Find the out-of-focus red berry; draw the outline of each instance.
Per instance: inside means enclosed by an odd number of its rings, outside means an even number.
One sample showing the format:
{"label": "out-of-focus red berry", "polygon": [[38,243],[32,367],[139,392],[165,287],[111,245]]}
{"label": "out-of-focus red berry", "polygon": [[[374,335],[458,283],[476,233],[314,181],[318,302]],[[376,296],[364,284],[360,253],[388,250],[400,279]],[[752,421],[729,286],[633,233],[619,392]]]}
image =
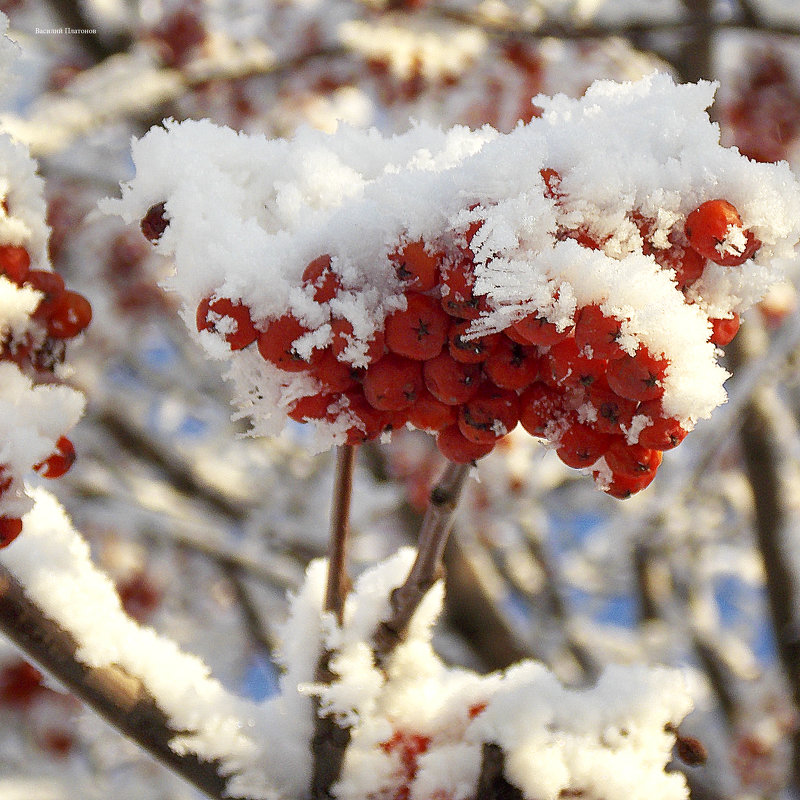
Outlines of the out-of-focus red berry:
{"label": "out-of-focus red berry", "polygon": [[730,343],[735,337],[738,332],[740,325],[740,318],[738,314],[734,312],[732,318],[713,318],[709,320],[712,326],[712,330],[710,340],[715,345],[722,347]]}
{"label": "out-of-focus red berry", "polygon": [[0,548],[6,547],[10,544],[18,537],[22,530],[22,521],[20,518],[0,516]]}
{"label": "out-of-focus red berry", "polygon": [[17,285],[22,285],[26,280],[28,276],[30,265],[30,257],[27,250],[24,247],[16,245],[0,245],[0,272]]}
{"label": "out-of-focus red berry", "polygon": [[169,224],[169,220],[166,216],[165,202],[161,202],[150,207],[140,222],[140,228],[145,238],[149,241],[154,244],[160,239]]}
{"label": "out-of-focus red berry", "polygon": [[92,317],[92,310],[91,305],[85,297],[76,291],[66,290],[53,302],[47,325],[47,331],[50,336],[59,339],[70,339],[80,334],[90,324]]}

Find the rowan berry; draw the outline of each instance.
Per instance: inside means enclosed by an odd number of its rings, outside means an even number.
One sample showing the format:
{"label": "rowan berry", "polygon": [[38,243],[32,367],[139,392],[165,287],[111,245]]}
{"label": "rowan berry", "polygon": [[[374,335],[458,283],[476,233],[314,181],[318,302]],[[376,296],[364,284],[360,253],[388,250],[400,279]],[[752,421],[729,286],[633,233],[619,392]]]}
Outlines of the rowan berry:
{"label": "rowan berry", "polygon": [[394,265],[397,277],[404,283],[406,290],[416,292],[426,292],[434,288],[438,282],[438,267],[441,256],[435,253],[430,253],[426,250],[424,242],[420,240],[407,243],[401,250],[390,253],[389,258]]}
{"label": "rowan berry", "polygon": [[599,481],[599,472],[592,473],[599,484],[602,491],[617,499],[626,499],[645,488],[651,483],[655,476],[655,470],[651,473],[647,473],[639,477],[627,474],[612,472],[611,478]]}
{"label": "rowan berry", "polygon": [[621,334],[621,322],[613,316],[605,314],[597,304],[591,304],[581,308],[576,318],[574,335],[577,346],[593,358],[610,360],[620,358],[625,354],[618,341]]}
{"label": "rowan berry", "polygon": [[302,275],[303,284],[314,287],[313,298],[318,303],[325,303],[331,301],[341,287],[339,276],[331,269],[331,259],[329,255],[325,254],[311,261],[306,267]]}
{"label": "rowan berry", "polygon": [[[20,660],[4,666],[0,672],[0,704],[20,708],[27,708],[45,689],[42,679],[42,673],[26,661]],[[2,520],[9,518],[0,518],[0,528],[2,528]],[[2,545],[2,534],[0,532],[0,548]]]}
{"label": "rowan berry", "polygon": [[515,392],[498,388],[489,383],[484,383],[473,398],[459,408],[458,427],[464,437],[476,443],[492,443],[513,430],[519,419],[519,399]]}
{"label": "rowan berry", "polygon": [[481,371],[480,365],[463,363],[455,360],[446,350],[434,358],[426,361],[423,366],[423,373],[426,389],[438,400],[448,405],[457,405],[470,399],[476,392],[480,383]]}
{"label": "rowan berry", "polygon": [[196,325],[198,331],[210,331],[222,335],[233,351],[242,349],[257,339],[258,333],[253,325],[248,307],[240,303],[236,303],[225,297],[214,299],[207,297],[202,300],[198,306],[196,314]]}
{"label": "rowan berry", "polygon": [[[348,430],[346,436],[346,444],[354,445],[375,439],[389,427],[397,427],[401,427],[400,420],[395,416],[397,412],[389,412],[380,410],[371,405],[360,390],[351,390],[343,394],[348,402],[346,412],[353,420],[353,424]],[[394,420],[394,426],[390,424]]]}
{"label": "rowan berry", "polygon": [[485,296],[476,296],[473,291],[475,282],[474,271],[474,265],[470,256],[463,251],[459,251],[449,256],[442,265],[441,272],[441,286],[442,290],[441,303],[442,307],[446,313],[457,318],[473,320],[478,318],[483,310],[488,310],[488,305]]}
{"label": "rowan berry", "polygon": [[317,393],[317,394],[306,396],[294,401],[291,407],[287,413],[290,418],[301,423],[311,420],[321,420],[329,418],[328,408],[336,402],[337,396],[332,394]]}
{"label": "rowan berry", "polygon": [[706,263],[706,258],[690,246],[679,228],[675,227],[669,234],[670,247],[662,249],[654,249],[652,253],[654,259],[662,268],[674,270],[678,288],[682,290],[692,284],[702,276]]}
{"label": "rowan berry", "polygon": [[22,521],[20,518],[4,516],[0,518],[0,548],[6,547],[13,542],[22,531]]}
{"label": "rowan berry", "polygon": [[494,351],[484,364],[483,368],[485,373],[494,384],[499,387],[512,390],[523,389],[535,381],[540,376],[541,361],[537,347],[520,345],[503,335]]}
{"label": "rowan berry", "polygon": [[144,237],[154,244],[160,239],[169,224],[169,220],[166,216],[165,202],[161,202],[150,207],[141,221],[140,227]]}
{"label": "rowan berry", "polygon": [[602,243],[585,228],[582,227],[577,229],[565,230],[559,231],[556,238],[560,241],[564,241],[568,239],[574,240],[583,247],[592,250],[599,250]]}
{"label": "rowan berry", "polygon": [[655,474],[662,461],[662,453],[659,449],[647,448],[640,444],[629,444],[621,437],[614,440],[604,456],[606,462],[613,473],[628,475],[640,478],[646,475]]}
{"label": "rowan berry", "polygon": [[[342,318],[336,318],[331,321],[332,336],[331,350],[337,358],[341,358],[347,348],[355,341],[353,325],[349,320]],[[376,330],[372,338],[367,341],[366,361],[370,364],[376,362],[383,356],[385,349],[385,336],[383,330]]]}
{"label": "rowan berry", "polygon": [[626,354],[620,358],[609,362],[606,376],[610,388],[619,396],[633,400],[643,401],[656,399],[662,396],[664,391],[663,380],[668,364],[666,359],[653,357],[645,347],[641,345],[633,356]]}
{"label": "rowan berry", "polygon": [[613,440],[611,435],[594,429],[585,424],[572,420],[568,426],[561,433],[557,443],[556,453],[563,463],[574,468],[582,468],[589,467],[597,461],[607,451]]}
{"label": "rowan berry", "polygon": [[592,426],[601,431],[612,434],[620,434],[630,428],[633,418],[637,411],[637,402],[620,396],[613,392],[605,379],[599,379],[590,385],[587,400],[596,411],[596,419],[592,422]]}
{"label": "rowan berry", "polygon": [[490,453],[494,446],[494,442],[488,443],[478,443],[470,440],[463,436],[458,425],[454,424],[439,431],[436,440],[438,449],[445,457],[451,461],[464,464],[472,462]]}
{"label": "rowan berry", "polygon": [[48,335],[58,339],[68,339],[73,338],[82,332],[89,324],[92,318],[92,308],[88,300],[81,294],[67,289],[54,301],[47,324]]}
{"label": "rowan berry", "polygon": [[363,376],[363,370],[359,371],[350,364],[338,360],[330,349],[325,349],[318,360],[314,363],[313,374],[322,386],[324,391],[332,393],[343,392],[353,387],[359,378]]}
{"label": "rowan berry", "polygon": [[533,313],[511,325],[509,330],[514,331],[526,343],[546,347],[554,345],[565,339],[569,334],[571,326],[560,331],[554,323],[550,322],[543,316]]}
{"label": "rowan berry", "polygon": [[407,308],[394,313],[385,320],[385,339],[387,348],[396,354],[417,360],[426,360],[438,355],[447,340],[447,333],[450,321],[448,317],[434,298],[416,293],[407,296]]}
{"label": "rowan berry", "polygon": [[457,406],[445,404],[432,395],[429,391],[422,391],[415,402],[408,410],[408,422],[416,428],[426,431],[435,432],[440,430],[457,422]]}
{"label": "rowan berry", "polygon": [[400,410],[412,406],[424,388],[422,363],[390,352],[377,363],[370,366],[363,379],[363,393],[368,403],[375,408],[381,410]]}
{"label": "rowan berry", "polygon": [[714,199],[703,203],[691,212],[685,221],[684,230],[690,246],[704,257],[724,266],[738,266],[755,254],[761,243],[751,232],[744,230],[742,220],[736,208],[726,200]]}
{"label": "rowan berry", "polygon": [[560,173],[551,168],[544,168],[540,170],[540,175],[544,183],[545,187],[543,192],[544,196],[550,199],[557,200],[564,196],[560,189],[562,179]]}
{"label": "rowan berry", "polygon": [[545,437],[548,424],[562,418],[566,412],[564,393],[540,381],[532,383],[519,397],[520,415],[520,422],[525,430],[531,435],[537,437]]}
{"label": "rowan berry", "polygon": [[43,477],[52,479],[60,477],[68,471],[76,460],[76,456],[73,444],[67,437],[61,436],[56,443],[56,450],[47,459],[33,466],[34,470],[41,473]]}
{"label": "rowan berry", "polygon": [[262,357],[284,371],[293,372],[299,372],[307,370],[312,364],[319,360],[319,351],[314,350],[309,358],[305,358],[296,350],[295,345],[296,340],[309,332],[292,314],[286,314],[270,322],[265,330],[258,335],[258,349]]}
{"label": "rowan berry", "polygon": [[568,338],[551,348],[542,361],[542,372],[548,371],[555,385],[568,388],[588,388],[606,373],[607,360],[600,358],[593,358],[583,355],[575,338]]}
{"label": "rowan berry", "polygon": [[660,400],[652,400],[641,403],[637,409],[636,415],[649,418],[650,422],[640,432],[638,438],[638,444],[650,449],[668,450],[677,446],[686,437],[687,432],[680,424],[676,418],[666,417]]}
{"label": "rowan berry", "polygon": [[41,270],[30,270],[26,279],[25,284],[38,291],[43,292],[43,297],[31,316],[38,321],[46,322],[52,313],[56,303],[65,290],[65,283],[59,274],[53,272]]}
{"label": "rowan berry", "polygon": [[498,333],[472,337],[468,333],[473,321],[453,319],[450,325],[448,333],[448,349],[452,357],[459,362],[474,364],[483,362],[492,353],[499,343],[501,337]]}
{"label": "rowan berry", "polygon": [[27,250],[24,247],[15,245],[0,245],[0,273],[4,274],[9,280],[18,285],[22,285],[27,278],[30,266],[30,257]]}
{"label": "rowan berry", "polygon": [[710,340],[713,344],[722,347],[730,343],[735,337],[738,332],[740,325],[740,319],[738,314],[734,312],[732,318],[713,318],[709,319],[712,329]]}

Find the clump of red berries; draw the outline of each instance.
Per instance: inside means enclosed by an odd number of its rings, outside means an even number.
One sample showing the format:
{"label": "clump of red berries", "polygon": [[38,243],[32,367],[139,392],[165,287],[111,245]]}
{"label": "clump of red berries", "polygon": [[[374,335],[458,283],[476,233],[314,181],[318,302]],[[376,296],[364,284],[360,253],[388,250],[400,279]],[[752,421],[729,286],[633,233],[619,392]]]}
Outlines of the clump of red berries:
{"label": "clump of red berries", "polygon": [[[41,293],[41,298],[31,314],[24,332],[8,333],[0,343],[0,361],[11,361],[34,378],[41,377],[52,381],[51,374],[63,360],[66,342],[82,333],[92,320],[92,310],[89,301],[80,293],[67,289],[62,278],[56,273],[45,270],[31,269],[30,253],[23,245],[0,244],[0,276],[18,287],[32,289]],[[75,461],[75,451],[71,442],[65,435],[57,439],[55,451],[32,468],[47,478],[57,478],[66,473]],[[6,547],[18,537],[22,529],[22,520],[16,516],[0,515],[0,548]],[[0,468],[0,499],[11,489],[13,479],[10,466],[4,463]]]}
{"label": "clump of red berries", "polygon": [[[663,409],[664,382],[671,365],[667,356],[640,343],[635,351],[620,344],[627,319],[619,319],[600,301],[579,307],[572,318],[556,323],[537,310],[523,313],[502,332],[480,333],[473,323],[491,310],[489,298],[475,291],[476,274],[471,242],[482,226],[479,220],[467,228],[433,242],[401,241],[387,259],[403,292],[405,305],[388,316],[383,326],[365,341],[356,337],[352,323],[332,310],[330,304],[343,289],[335,260],[325,253],[306,264],[301,286],[313,302],[328,306],[331,340],[321,347],[303,322],[291,312],[270,320],[254,319],[244,301],[211,294],[198,303],[196,317],[197,331],[213,333],[225,340],[232,352],[253,346],[264,360],[287,373],[303,373],[316,379],[318,392],[294,401],[287,414],[295,421],[336,424],[350,445],[367,441],[407,424],[435,435],[439,450],[450,460],[467,464],[489,453],[519,422],[530,435],[549,440],[561,461],[574,468],[592,469],[599,486],[619,499],[640,491],[654,479],[664,451],[676,446],[687,435],[683,426]],[[641,234],[642,252],[673,273],[678,291],[698,281],[709,261],[728,267],[738,266],[755,254],[760,244],[731,204],[718,198],[701,204],[668,234],[668,247],[654,244],[655,221],[636,211],[629,216]],[[738,315],[710,321],[710,342],[727,345],[738,329]],[[604,240],[585,227],[558,229],[557,240],[573,239],[584,248],[601,249]],[[544,194],[558,205],[564,201],[559,172],[542,169]]]}

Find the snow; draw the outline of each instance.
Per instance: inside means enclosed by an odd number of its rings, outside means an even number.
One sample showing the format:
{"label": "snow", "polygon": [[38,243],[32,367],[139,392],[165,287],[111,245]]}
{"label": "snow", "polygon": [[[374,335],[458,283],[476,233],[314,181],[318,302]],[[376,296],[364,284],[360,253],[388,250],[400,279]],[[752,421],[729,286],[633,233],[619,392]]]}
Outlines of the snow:
{"label": "snow", "polygon": [[[490,298],[490,311],[474,323],[474,331],[499,330],[533,310],[563,328],[572,324],[577,307],[594,301],[623,321],[623,347],[632,354],[640,343],[669,359],[663,407],[688,429],[726,399],[723,384],[727,376],[709,339],[708,317],[727,317],[752,305],[780,275],[779,261],[791,255],[800,236],[800,192],[786,164],[756,164],[719,145],[719,131],[705,113],[715,94],[714,84],[677,85],[666,75],[655,74],[634,83],[595,82],[580,101],[563,96],[533,98],[544,110],[542,117],[503,136],[491,128],[442,130],[420,123],[394,138],[341,125],[333,135],[302,128],[291,141],[239,134],[206,121],[168,122],[132,144],[137,177],[123,187],[122,200],[105,200],[103,209],[134,223],[154,204],[165,201],[170,224],[156,248],[175,259],[175,272],[166,285],[180,294],[190,329],[198,301],[211,294],[246,303],[259,330],[288,310],[314,332],[296,343],[304,351],[328,345],[331,312],[352,322],[356,341],[344,356],[360,364],[366,340],[405,299],[387,254],[405,241],[456,241],[471,220],[484,222],[471,244],[476,264],[476,291]],[[692,289],[690,306],[667,271],[641,252],[641,236],[629,216],[634,210],[654,220],[653,246],[667,246],[667,236],[701,201],[722,196],[737,206],[745,224],[763,243],[755,258],[735,269],[713,265]],[[241,414],[252,417],[254,434],[273,435],[282,429],[290,402],[317,390],[308,376],[274,370],[251,351],[230,352],[208,333],[200,338],[211,357],[227,359]],[[299,284],[306,263],[327,252],[343,290],[329,303],[318,303]],[[322,449],[340,441],[348,426],[343,413],[335,423],[318,423],[313,446]],[[593,251],[555,236],[558,226],[585,230],[604,245]],[[546,167],[559,171],[563,198],[547,198],[540,170]]]}

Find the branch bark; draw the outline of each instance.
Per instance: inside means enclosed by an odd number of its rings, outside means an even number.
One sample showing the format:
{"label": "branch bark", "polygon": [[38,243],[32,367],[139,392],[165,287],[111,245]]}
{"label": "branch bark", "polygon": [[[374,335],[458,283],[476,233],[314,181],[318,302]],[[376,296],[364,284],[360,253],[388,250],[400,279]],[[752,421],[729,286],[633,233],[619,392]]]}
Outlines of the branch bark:
{"label": "branch bark", "polygon": [[442,562],[444,550],[453,522],[454,515],[470,469],[469,465],[449,463],[439,482],[431,491],[430,502],[424,518],[419,538],[416,559],[403,585],[393,591],[391,597],[391,613],[389,618],[381,622],[373,634],[374,651],[376,663],[381,667],[398,644],[403,640],[410,620],[425,594],[440,577],[443,571]]}
{"label": "branch bark", "polygon": [[120,732],[148,752],[164,765],[211,798],[232,800],[226,793],[227,778],[220,774],[218,762],[204,761],[193,753],[179,754],[170,749],[172,738],[186,731],[176,731],[170,727],[168,718],[141,682],[118,667],[91,668],[76,659],[77,644],[72,636],[47,617],[26,595],[22,586],[10,572],[0,565],[0,629],[23,653]]}

